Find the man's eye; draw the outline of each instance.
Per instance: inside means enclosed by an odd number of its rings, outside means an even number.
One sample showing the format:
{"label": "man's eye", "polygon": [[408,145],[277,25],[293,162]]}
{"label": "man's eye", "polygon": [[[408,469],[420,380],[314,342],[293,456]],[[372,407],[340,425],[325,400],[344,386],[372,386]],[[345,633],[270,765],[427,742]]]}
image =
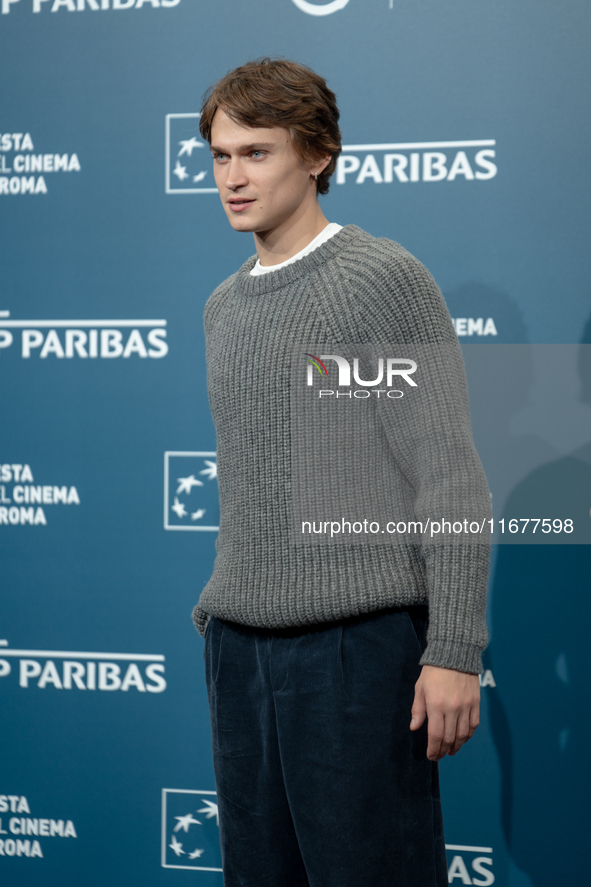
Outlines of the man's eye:
{"label": "man's eye", "polygon": [[255,150],[250,153],[254,155],[256,154],[261,155],[263,155],[263,157],[265,152],[261,150]]}

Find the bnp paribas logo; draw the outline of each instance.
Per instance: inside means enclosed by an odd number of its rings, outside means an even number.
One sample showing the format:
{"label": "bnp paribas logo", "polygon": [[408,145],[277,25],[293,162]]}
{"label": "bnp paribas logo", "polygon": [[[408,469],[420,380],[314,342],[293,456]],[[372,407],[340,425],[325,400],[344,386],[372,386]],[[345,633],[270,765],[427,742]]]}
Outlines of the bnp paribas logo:
{"label": "bnp paribas logo", "polygon": [[219,819],[216,792],[210,790],[162,789],[161,861],[162,868],[187,869],[222,873],[219,837]]}
{"label": "bnp paribas logo", "polygon": [[166,451],[164,455],[164,529],[169,530],[188,530],[217,532],[219,528],[219,501],[217,481],[217,460],[215,451]]}
{"label": "bnp paribas logo", "polygon": [[348,4],[349,0],[325,0],[325,2],[310,2],[310,0],[292,0],[293,3],[303,12],[309,15],[318,16],[323,16],[332,14],[344,8]]}
{"label": "bnp paribas logo", "polygon": [[201,138],[199,131],[199,113],[172,113],[165,116],[165,190],[167,194],[199,194],[218,193],[211,170],[211,158],[208,146]]}

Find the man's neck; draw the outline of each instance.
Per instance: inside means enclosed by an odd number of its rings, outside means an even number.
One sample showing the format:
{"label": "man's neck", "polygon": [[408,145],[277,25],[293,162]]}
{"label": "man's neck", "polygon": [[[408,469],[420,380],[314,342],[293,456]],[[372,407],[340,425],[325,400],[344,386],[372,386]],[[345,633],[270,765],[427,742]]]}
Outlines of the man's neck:
{"label": "man's neck", "polygon": [[254,233],[255,248],[262,266],[272,266],[283,262],[297,254],[316,238],[329,223],[322,211],[317,201],[315,201],[314,211],[305,213],[300,219],[292,217],[283,225],[279,226],[271,231]]}

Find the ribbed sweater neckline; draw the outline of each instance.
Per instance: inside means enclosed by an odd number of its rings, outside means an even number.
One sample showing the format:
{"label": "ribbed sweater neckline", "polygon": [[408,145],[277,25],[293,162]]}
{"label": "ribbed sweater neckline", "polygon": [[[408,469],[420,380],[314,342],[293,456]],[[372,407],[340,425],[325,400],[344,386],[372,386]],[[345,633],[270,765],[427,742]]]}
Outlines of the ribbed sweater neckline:
{"label": "ribbed sweater neckline", "polygon": [[251,275],[250,272],[256,263],[258,257],[256,254],[248,258],[236,273],[236,281],[238,288],[243,295],[254,296],[278,290],[306,276],[364,233],[362,229],[350,223],[342,228],[326,241],[311,252],[294,262],[275,271],[260,275]]}

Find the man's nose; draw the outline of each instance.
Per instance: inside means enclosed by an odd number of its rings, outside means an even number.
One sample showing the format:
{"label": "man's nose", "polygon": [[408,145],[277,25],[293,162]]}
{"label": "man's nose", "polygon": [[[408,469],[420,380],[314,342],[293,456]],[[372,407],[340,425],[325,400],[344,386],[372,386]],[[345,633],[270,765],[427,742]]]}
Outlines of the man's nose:
{"label": "man's nose", "polygon": [[233,157],[230,160],[226,168],[227,172],[225,185],[231,190],[244,186],[248,183],[248,179],[245,173],[244,167],[240,157]]}

